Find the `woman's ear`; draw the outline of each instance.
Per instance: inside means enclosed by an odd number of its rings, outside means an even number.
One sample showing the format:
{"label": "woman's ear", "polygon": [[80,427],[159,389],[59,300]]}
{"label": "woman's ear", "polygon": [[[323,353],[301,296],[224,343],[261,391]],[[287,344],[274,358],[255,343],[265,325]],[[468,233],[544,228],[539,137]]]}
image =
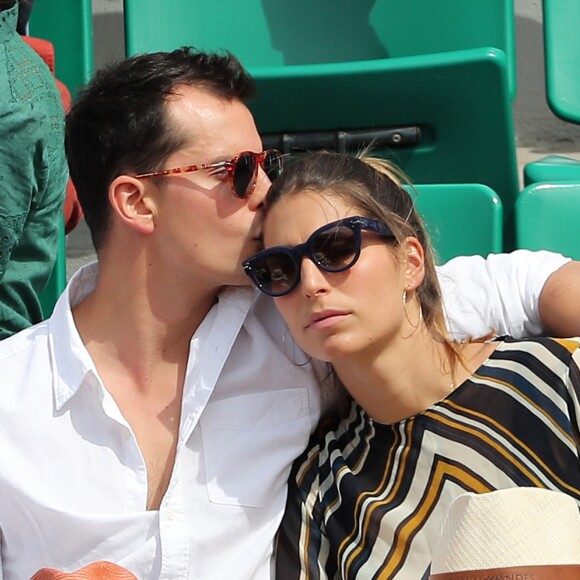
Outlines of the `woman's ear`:
{"label": "woman's ear", "polygon": [[129,227],[143,234],[148,234],[153,232],[155,225],[155,205],[151,196],[147,194],[147,189],[141,181],[131,176],[121,175],[114,179],[109,188],[109,201],[113,209],[114,215]]}
{"label": "woman's ear", "polygon": [[410,236],[405,239],[401,246],[403,256],[403,272],[405,279],[406,286],[405,290],[409,291],[417,289],[423,282],[425,275],[424,251],[423,247],[417,238]]}

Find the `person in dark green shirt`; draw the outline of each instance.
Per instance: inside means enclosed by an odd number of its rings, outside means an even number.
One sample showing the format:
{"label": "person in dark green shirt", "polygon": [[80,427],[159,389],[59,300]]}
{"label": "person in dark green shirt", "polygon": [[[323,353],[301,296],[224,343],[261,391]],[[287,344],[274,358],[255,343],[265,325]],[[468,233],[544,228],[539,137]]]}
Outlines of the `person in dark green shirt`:
{"label": "person in dark green shirt", "polygon": [[59,227],[68,176],[68,171],[64,148],[64,113],[57,87],[49,69],[39,56],[16,33],[19,5],[12,0],[0,0],[0,340],[42,319],[42,312],[38,296],[47,283],[57,256]]}

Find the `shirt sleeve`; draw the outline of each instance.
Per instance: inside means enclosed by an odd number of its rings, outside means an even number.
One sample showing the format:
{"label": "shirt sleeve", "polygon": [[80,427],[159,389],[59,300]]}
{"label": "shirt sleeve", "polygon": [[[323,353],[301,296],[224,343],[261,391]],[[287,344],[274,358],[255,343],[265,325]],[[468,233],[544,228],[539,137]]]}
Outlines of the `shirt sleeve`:
{"label": "shirt sleeve", "polygon": [[491,254],[486,258],[475,256],[455,258],[437,269],[449,331],[455,340],[484,337],[492,333],[499,335],[508,334],[517,338],[542,334],[543,329],[538,309],[539,297],[545,283],[550,275],[571,260],[559,254],[545,251],[518,250],[508,254]]}

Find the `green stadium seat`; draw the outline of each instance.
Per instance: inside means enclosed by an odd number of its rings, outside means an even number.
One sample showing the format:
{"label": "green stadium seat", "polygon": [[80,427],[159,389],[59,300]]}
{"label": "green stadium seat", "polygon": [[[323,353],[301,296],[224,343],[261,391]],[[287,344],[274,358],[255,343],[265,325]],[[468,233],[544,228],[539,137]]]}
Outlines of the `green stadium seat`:
{"label": "green stadium seat", "polygon": [[243,2],[233,0],[210,3],[191,0],[173,0],[160,8],[158,0],[124,0],[126,55],[161,50],[170,50],[183,45],[192,45],[205,50],[227,48],[236,54],[248,68],[368,60],[430,54],[482,47],[495,47],[508,55],[509,86],[512,97],[516,93],[514,15],[513,0],[398,0],[296,0],[286,2],[278,0],[247,0]]}
{"label": "green stadium seat", "polygon": [[49,317],[52,313],[56,302],[66,286],[66,243],[65,236],[64,219],[60,222],[59,233],[59,245],[57,257],[49,280],[46,286],[39,296],[41,306],[44,318]]}
{"label": "green stadium seat", "polygon": [[416,193],[416,207],[428,230],[438,263],[443,263],[454,257],[462,255],[480,255],[485,256],[490,253],[500,253],[503,249],[503,238],[502,234],[503,214],[502,204],[496,193],[488,187],[480,184],[419,184],[412,186]]}
{"label": "green stadium seat", "polygon": [[580,25],[580,3],[576,0],[543,0],[544,37],[545,55],[546,88],[548,104],[554,113],[563,120],[580,124],[580,38],[578,32]]}
{"label": "green stadium seat", "polygon": [[[29,23],[29,32],[31,36],[50,41],[54,47],[55,76],[63,83],[73,96],[92,77],[94,66],[93,32],[92,21],[92,0],[35,0]],[[39,297],[43,313],[46,318],[50,315],[58,298],[66,286],[66,248],[64,218],[60,226],[58,254],[49,281]]]}
{"label": "green stadium seat", "polygon": [[284,151],[323,148],[354,151],[372,142],[375,153],[391,159],[407,173],[413,183],[479,183],[489,186],[502,200],[508,232],[518,181],[511,97],[514,93],[513,0],[360,0],[292,0],[254,0],[205,3],[188,0],[175,0],[160,7],[156,0],[124,0],[124,10],[127,55],[189,45],[208,50],[228,48],[247,66],[259,85],[257,96],[250,104],[266,147],[276,146]]}
{"label": "green stadium seat", "polygon": [[[556,116],[571,123],[580,124],[580,2],[576,0],[543,0],[543,22],[545,57],[546,94],[548,104]],[[524,184],[528,185],[539,182],[566,181],[580,183],[580,161],[562,156],[551,155],[526,165],[524,169]]]}
{"label": "green stadium seat", "polygon": [[562,181],[580,183],[580,161],[572,158],[560,155],[548,155],[536,161],[528,163],[524,166],[524,185],[526,186],[538,183],[545,182],[545,183]]}
{"label": "green stadium seat", "polygon": [[538,183],[530,185],[521,191],[516,202],[515,213],[515,219],[516,247],[533,250],[552,250],[576,259],[580,259],[580,240],[578,235],[580,220],[580,184],[561,182],[557,183]]}
{"label": "green stadium seat", "polygon": [[56,57],[56,77],[65,84],[74,96],[80,87],[89,81],[94,71],[94,60],[92,14],[92,5],[91,0],[35,0],[29,24],[30,35],[48,40],[54,45]]}

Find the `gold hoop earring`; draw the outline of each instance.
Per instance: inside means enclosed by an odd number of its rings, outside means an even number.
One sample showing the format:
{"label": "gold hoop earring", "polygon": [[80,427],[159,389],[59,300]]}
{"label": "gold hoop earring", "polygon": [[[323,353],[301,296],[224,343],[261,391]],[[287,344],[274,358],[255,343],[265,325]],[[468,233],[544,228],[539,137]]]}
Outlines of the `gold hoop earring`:
{"label": "gold hoop earring", "polygon": [[423,317],[422,306],[419,300],[419,316],[416,325],[411,321],[407,312],[406,304],[408,297],[406,289],[403,293],[403,309],[406,320],[413,330],[406,336],[402,336],[405,339],[412,337],[421,325],[423,321]]}
{"label": "gold hoop earring", "polygon": [[288,354],[286,342],[286,338],[290,329],[286,328],[282,338],[282,349],[285,355],[288,359],[294,366],[301,367],[305,366],[312,361],[312,357],[308,357],[304,362],[298,362],[296,355],[297,352],[305,354],[297,345],[293,339],[291,340],[292,344],[292,357]]}

